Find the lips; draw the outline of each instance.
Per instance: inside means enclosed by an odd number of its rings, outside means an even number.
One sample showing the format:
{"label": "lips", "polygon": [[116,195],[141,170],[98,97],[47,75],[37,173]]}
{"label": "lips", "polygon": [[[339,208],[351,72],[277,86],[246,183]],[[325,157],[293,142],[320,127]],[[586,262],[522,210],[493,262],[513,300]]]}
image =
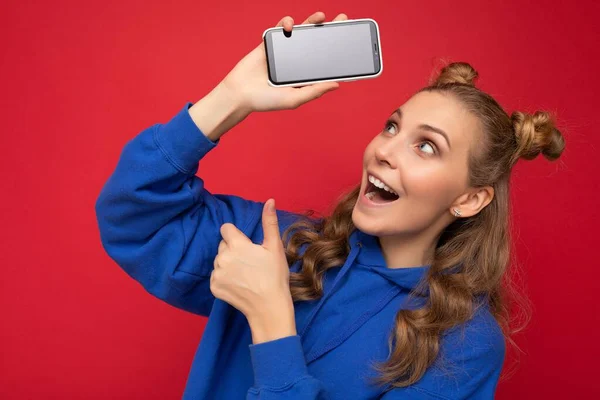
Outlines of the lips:
{"label": "lips", "polygon": [[371,184],[369,182],[369,186],[365,189],[363,191],[358,201],[363,207],[368,207],[365,209],[377,209],[383,207],[389,206],[395,203],[402,198],[398,197],[396,200],[382,202],[371,200],[366,194],[366,193]]}
{"label": "lips", "polygon": [[368,177],[370,175],[382,182],[387,186],[394,191],[399,195],[399,191],[390,185],[383,179],[377,174],[372,172],[372,171],[367,170],[367,186],[370,184]]}
{"label": "lips", "polygon": [[366,195],[370,190],[371,188],[376,187],[372,183],[367,180],[366,184],[363,188],[360,194],[359,203],[363,205],[363,207],[368,207],[365,209],[375,209],[393,204],[402,198],[400,196],[394,200],[387,202],[376,202],[372,200]]}

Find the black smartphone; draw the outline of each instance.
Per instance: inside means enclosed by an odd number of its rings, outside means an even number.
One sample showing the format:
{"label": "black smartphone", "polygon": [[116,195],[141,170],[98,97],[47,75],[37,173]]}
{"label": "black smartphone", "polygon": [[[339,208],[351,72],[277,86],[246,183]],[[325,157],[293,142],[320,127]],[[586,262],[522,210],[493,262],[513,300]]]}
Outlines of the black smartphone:
{"label": "black smartphone", "polygon": [[268,81],[271,86],[302,86],[318,82],[337,81],[347,81],[377,77],[382,73],[383,65],[378,24],[372,19],[357,19],[316,24],[295,25],[291,32],[285,32],[282,27],[270,28],[264,31],[263,36],[265,47],[268,71]]}

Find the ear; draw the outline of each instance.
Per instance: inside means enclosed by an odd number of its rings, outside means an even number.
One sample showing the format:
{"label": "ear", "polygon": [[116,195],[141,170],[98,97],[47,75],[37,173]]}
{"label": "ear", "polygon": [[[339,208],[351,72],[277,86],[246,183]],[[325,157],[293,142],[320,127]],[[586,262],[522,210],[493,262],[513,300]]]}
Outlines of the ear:
{"label": "ear", "polygon": [[452,205],[450,211],[454,216],[454,209],[459,209],[462,217],[469,217],[477,214],[492,201],[494,194],[494,189],[490,186],[484,186],[486,187],[475,188],[460,196]]}

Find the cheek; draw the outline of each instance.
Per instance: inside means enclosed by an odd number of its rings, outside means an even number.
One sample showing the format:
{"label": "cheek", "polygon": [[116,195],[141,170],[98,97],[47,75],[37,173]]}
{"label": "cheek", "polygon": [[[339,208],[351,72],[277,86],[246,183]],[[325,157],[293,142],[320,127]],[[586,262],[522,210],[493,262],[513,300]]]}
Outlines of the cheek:
{"label": "cheek", "polygon": [[408,198],[421,203],[434,204],[440,204],[452,201],[456,188],[457,179],[451,174],[451,169],[440,164],[432,165],[428,166],[421,166],[418,168],[408,168],[404,172],[402,181]]}

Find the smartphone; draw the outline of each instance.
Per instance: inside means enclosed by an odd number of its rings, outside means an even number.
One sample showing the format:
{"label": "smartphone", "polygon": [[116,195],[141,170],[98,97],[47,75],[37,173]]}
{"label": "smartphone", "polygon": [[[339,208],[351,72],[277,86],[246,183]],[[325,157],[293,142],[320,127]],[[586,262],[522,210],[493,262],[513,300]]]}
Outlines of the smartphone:
{"label": "smartphone", "polygon": [[383,69],[379,30],[378,24],[372,19],[361,19],[331,22],[318,24],[294,25],[291,32],[285,32],[282,27],[270,28],[264,31],[263,36],[265,47],[268,71],[268,81],[271,86],[302,86],[319,82],[338,81],[349,81],[361,79],[375,78],[381,74]]}

